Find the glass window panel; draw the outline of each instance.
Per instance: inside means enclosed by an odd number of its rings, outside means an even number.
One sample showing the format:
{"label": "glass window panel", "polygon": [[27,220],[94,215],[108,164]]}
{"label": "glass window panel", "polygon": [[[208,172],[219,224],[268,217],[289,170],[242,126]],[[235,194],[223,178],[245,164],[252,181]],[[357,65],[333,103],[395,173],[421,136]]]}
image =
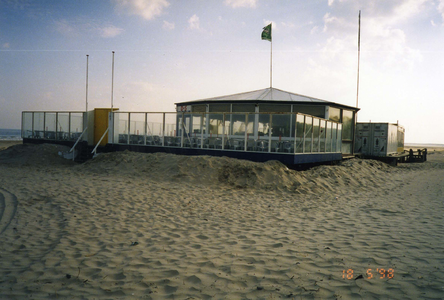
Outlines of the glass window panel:
{"label": "glass window panel", "polygon": [[325,152],[326,150],[326,121],[324,120],[320,120],[320,152]]}
{"label": "glass window panel", "polygon": [[165,122],[161,124],[161,128],[162,132],[159,134],[161,141],[162,145],[170,147],[180,147],[182,144],[182,133],[185,139],[187,135],[189,126],[190,126],[191,118],[190,120],[191,113],[179,113],[178,114],[172,113],[164,113]]}
{"label": "glass window panel", "polygon": [[337,124],[339,123],[332,123],[332,147],[331,152],[336,152],[337,140]]}
{"label": "glass window panel", "polygon": [[347,140],[352,140],[353,138],[353,112],[348,110],[343,110],[342,122],[343,126],[342,135],[342,139]]}
{"label": "glass window panel", "polygon": [[212,135],[217,135],[215,136],[222,135],[223,129],[223,114],[209,114],[209,133]]}
{"label": "glass window panel", "polygon": [[57,118],[57,139],[60,140],[68,140],[69,138],[69,113],[58,113]]}
{"label": "glass window panel", "polygon": [[[337,127],[337,143],[336,150],[337,152],[341,152],[342,140],[342,132],[343,132],[342,128],[342,124],[338,124]],[[351,149],[350,147],[350,152],[347,153],[351,153]]]}
{"label": "glass window panel", "polygon": [[314,116],[321,118],[325,118],[325,106],[323,105],[293,105],[293,112],[295,112],[309,115]]}
{"label": "glass window panel", "polygon": [[245,114],[233,114],[232,117],[232,134],[235,135],[239,136],[244,136],[245,134],[246,127],[245,120]]}
{"label": "glass window panel", "polygon": [[296,118],[296,153],[303,153],[304,131],[305,116],[303,115],[297,115]]}
{"label": "glass window panel", "polygon": [[56,113],[46,113],[45,116],[45,138],[48,139],[56,139]]}
{"label": "glass window panel", "polygon": [[254,133],[254,126],[255,118],[255,114],[249,114],[248,117],[247,122],[248,120],[247,127],[247,134],[248,136],[252,136]]}
{"label": "glass window panel", "polygon": [[191,134],[194,136],[200,135],[202,132],[202,128],[204,124],[202,123],[203,117],[203,115],[201,114],[193,114],[192,117]]}
{"label": "glass window panel", "polygon": [[31,138],[33,137],[32,128],[32,117],[33,113],[31,112],[25,112],[23,113],[22,114],[22,138]]}
{"label": "glass window panel", "polygon": [[128,130],[129,128],[129,114],[127,113],[121,113],[115,112],[118,116],[117,128],[116,132],[118,133],[118,143],[127,144],[129,140]]}
{"label": "glass window panel", "polygon": [[226,145],[226,149],[237,150],[244,150],[245,146],[245,128],[246,130],[245,121],[245,114],[232,114],[230,115],[226,115],[226,120],[231,120],[229,124],[229,130]]}
{"label": "glass window panel", "polygon": [[245,148],[245,137],[243,136],[235,136],[233,137],[228,139],[226,143],[226,149],[237,150],[244,150]]}
{"label": "glass window panel", "polygon": [[306,116],[305,119],[305,130],[304,134],[305,142],[305,147],[304,151],[305,153],[309,153],[312,152],[312,136],[313,124],[312,126],[313,119],[312,117]]}
{"label": "glass window panel", "polygon": [[290,117],[291,121],[290,119],[290,135],[293,139],[295,137],[295,133],[296,119],[296,114],[291,114]]}
{"label": "glass window panel", "polygon": [[332,127],[333,123],[328,121],[327,120],[326,137],[326,152],[332,152]]}
{"label": "glass window panel", "polygon": [[232,107],[233,112],[255,112],[255,105],[253,104],[233,104]]}
{"label": "glass window panel", "polygon": [[230,104],[210,104],[209,107],[209,112],[230,112]]}
{"label": "glass window panel", "polygon": [[287,105],[271,104],[260,104],[259,107],[259,111],[262,112],[291,112],[291,105]]}
{"label": "glass window panel", "polygon": [[[79,138],[83,131],[84,130],[83,125],[83,113],[71,113],[70,126],[70,134],[71,140],[75,141]],[[85,140],[87,136],[85,132],[85,135],[81,138]]]}
{"label": "glass window panel", "polygon": [[228,138],[228,137],[231,133],[230,134],[231,122],[231,114],[224,114],[224,126],[225,142]]}
{"label": "glass window panel", "polygon": [[[191,114],[187,113],[189,114],[184,114],[180,113],[176,115],[175,113],[165,113],[165,124],[163,130],[164,131],[160,133],[160,136],[181,136],[182,132],[181,130],[182,116],[189,115]],[[160,129],[162,129],[162,125],[163,123],[160,124]]]}
{"label": "glass window panel", "polygon": [[192,112],[206,112],[206,106],[205,104],[203,105],[192,105]]}
{"label": "glass window panel", "polygon": [[259,114],[258,131],[258,135],[259,137],[264,136],[268,136],[270,132],[270,115],[268,114]]}
{"label": "glass window panel", "polygon": [[329,107],[329,120],[337,122],[340,122],[340,109],[332,107]]}
{"label": "glass window panel", "polygon": [[130,113],[130,144],[138,144],[140,145],[145,143],[145,137],[144,139],[145,131],[145,113]]}
{"label": "glass window panel", "polygon": [[38,112],[34,113],[34,137],[37,138],[43,138],[44,136],[44,113],[42,112]]}
{"label": "glass window panel", "polygon": [[272,127],[271,132],[273,137],[290,137],[291,135],[291,115],[277,114],[273,114],[272,123]]}
{"label": "glass window panel", "polygon": [[319,151],[319,144],[320,126],[320,119],[316,118],[314,118],[313,121],[313,147],[312,152],[318,153]]}
{"label": "glass window panel", "polygon": [[[179,140],[177,140],[177,146],[182,146],[189,147],[194,146],[194,135],[192,131],[192,126],[193,128],[192,122],[193,114],[189,113],[185,113],[184,116],[184,122],[185,123],[181,124],[181,129],[183,129],[183,142]],[[182,140],[182,133],[177,136],[181,138]]]}
{"label": "glass window panel", "polygon": [[148,113],[147,115],[146,134],[147,132],[146,144],[149,145],[158,145],[156,146],[162,145],[163,127],[163,114],[161,113]]}

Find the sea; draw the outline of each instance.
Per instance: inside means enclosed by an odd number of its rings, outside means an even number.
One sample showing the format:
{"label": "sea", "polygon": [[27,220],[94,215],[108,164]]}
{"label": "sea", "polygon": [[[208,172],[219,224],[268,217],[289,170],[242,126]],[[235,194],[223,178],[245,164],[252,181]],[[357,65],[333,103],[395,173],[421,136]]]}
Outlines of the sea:
{"label": "sea", "polygon": [[22,139],[21,134],[21,130],[19,129],[0,129],[0,141],[21,141]]}

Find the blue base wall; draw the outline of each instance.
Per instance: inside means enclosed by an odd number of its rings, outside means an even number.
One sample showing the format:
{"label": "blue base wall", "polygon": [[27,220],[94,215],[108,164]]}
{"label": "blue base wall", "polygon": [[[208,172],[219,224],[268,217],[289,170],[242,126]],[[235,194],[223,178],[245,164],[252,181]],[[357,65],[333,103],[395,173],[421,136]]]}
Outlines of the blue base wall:
{"label": "blue base wall", "polygon": [[[128,150],[135,152],[152,153],[161,152],[182,155],[187,155],[191,156],[196,155],[222,156],[259,162],[265,162],[271,160],[277,160],[288,166],[294,166],[308,164],[318,164],[342,161],[342,153],[324,153],[296,154],[273,153],[263,152],[253,152],[213,149],[188,148],[153,146],[117,144],[108,144],[104,147],[99,147],[98,152],[112,152]],[[68,141],[62,141],[39,139],[34,139],[24,138],[22,143],[32,143],[37,144],[46,143],[59,144],[71,147],[74,145],[74,142]]]}
{"label": "blue base wall", "polygon": [[321,163],[337,161],[342,161],[342,153],[329,153],[295,154],[272,153],[264,152],[257,152],[235,151],[231,150],[209,149],[188,148],[172,147],[148,146],[140,145],[108,144],[105,150],[111,152],[129,150],[129,151],[150,153],[161,152],[182,155],[199,155],[222,156],[259,162],[265,162],[271,160],[276,160],[288,165],[310,164],[317,163]]}

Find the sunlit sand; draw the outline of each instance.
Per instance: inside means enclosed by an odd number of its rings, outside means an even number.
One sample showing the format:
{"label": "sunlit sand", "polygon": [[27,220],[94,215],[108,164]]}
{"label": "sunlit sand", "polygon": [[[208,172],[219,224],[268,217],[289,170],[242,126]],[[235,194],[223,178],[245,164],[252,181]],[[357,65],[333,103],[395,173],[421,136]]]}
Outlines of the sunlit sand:
{"label": "sunlit sand", "polygon": [[319,166],[303,172],[294,171],[275,161],[262,164],[220,157],[188,157],[165,154],[146,154],[127,152],[103,154],[85,164],[77,164],[57,156],[62,146],[46,145],[15,145],[0,152],[0,240],[0,294],[7,299],[84,299],[159,299],[163,298],[186,299],[385,299],[389,294],[391,299],[438,299],[444,296],[444,277],[441,267],[444,248],[443,211],[444,152],[430,150],[426,163],[404,164],[394,167],[377,161],[352,159],[335,166]]}

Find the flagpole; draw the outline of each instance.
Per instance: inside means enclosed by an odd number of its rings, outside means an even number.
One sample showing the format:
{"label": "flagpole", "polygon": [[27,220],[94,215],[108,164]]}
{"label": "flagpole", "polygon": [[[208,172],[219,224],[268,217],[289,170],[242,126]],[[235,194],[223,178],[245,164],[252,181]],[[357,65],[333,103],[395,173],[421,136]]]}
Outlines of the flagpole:
{"label": "flagpole", "polygon": [[[356,108],[358,108],[359,90],[359,82],[360,62],[360,37],[361,17],[361,10],[359,10],[358,27],[358,59],[357,78],[357,85],[356,104]],[[355,149],[355,134],[356,126],[358,119],[358,112],[356,109],[356,111],[354,114],[354,121],[355,125],[353,129],[354,129],[353,136],[352,149],[352,153],[354,153]]]}
{"label": "flagpole", "polygon": [[111,113],[113,110],[113,92],[114,76],[114,53],[116,52],[112,51],[112,78],[111,95]]}
{"label": "flagpole", "polygon": [[357,89],[356,102],[356,106],[358,109],[358,105],[359,89],[359,80],[360,62],[360,36],[361,18],[361,11],[359,11],[358,31],[358,62],[357,79]]}
{"label": "flagpole", "polygon": [[89,55],[86,55],[87,59],[86,70],[86,113],[88,110],[88,67],[89,59]]}
{"label": "flagpole", "polygon": [[270,59],[270,90],[272,87],[272,38],[271,40],[271,44]]}
{"label": "flagpole", "polygon": [[272,87],[272,23],[270,23],[270,24],[263,28],[262,34],[261,35],[261,39],[264,40],[270,41],[271,45],[270,52],[270,90]]}

